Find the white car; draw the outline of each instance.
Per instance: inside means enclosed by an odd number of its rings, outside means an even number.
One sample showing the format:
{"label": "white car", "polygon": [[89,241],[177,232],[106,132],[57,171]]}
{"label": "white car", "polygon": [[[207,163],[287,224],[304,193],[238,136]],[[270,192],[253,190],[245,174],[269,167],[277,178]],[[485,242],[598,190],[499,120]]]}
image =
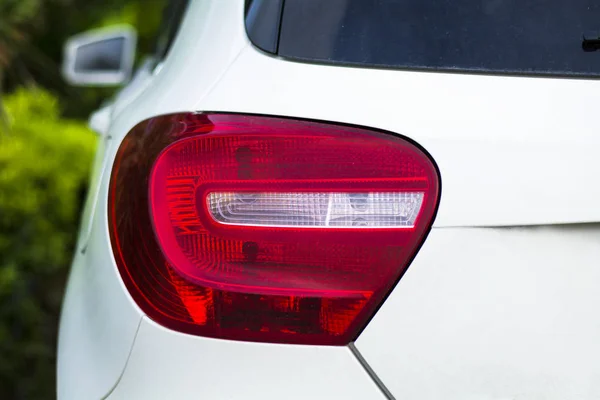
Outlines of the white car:
{"label": "white car", "polygon": [[[58,355],[58,399],[461,399],[600,399],[600,50],[600,38],[587,32],[600,29],[600,9],[596,0],[548,1],[457,0],[178,0],[167,9],[156,53],[146,60],[114,100],[94,114],[89,122],[101,137],[62,313]],[[124,27],[76,36],[66,45],[65,76],[75,84],[119,84],[130,77],[136,33]]]}

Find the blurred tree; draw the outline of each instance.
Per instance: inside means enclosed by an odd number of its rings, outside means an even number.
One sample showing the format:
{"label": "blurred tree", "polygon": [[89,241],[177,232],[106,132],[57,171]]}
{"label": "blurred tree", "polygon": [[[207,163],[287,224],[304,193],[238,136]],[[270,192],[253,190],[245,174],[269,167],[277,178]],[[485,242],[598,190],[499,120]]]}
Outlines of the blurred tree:
{"label": "blurred tree", "polygon": [[0,93],[10,91],[23,84],[43,86],[58,96],[63,114],[69,117],[87,118],[90,112],[99,106],[102,100],[114,93],[114,89],[106,88],[71,88],[63,80],[60,73],[60,66],[64,41],[70,36],[91,29],[116,24],[129,23],[138,30],[138,54],[145,54],[152,51],[155,36],[166,0],[0,0]]}
{"label": "blurred tree", "polygon": [[27,40],[29,35],[39,18],[39,13],[41,0],[0,0],[0,86],[3,81],[2,77],[4,72],[10,67],[19,68],[18,56]]}
{"label": "blurred tree", "polygon": [[10,134],[5,136],[6,127],[0,125],[0,399],[55,399],[55,383],[57,323],[64,283],[74,248],[82,194],[86,191],[90,163],[97,137],[87,130],[84,122],[65,119],[65,116],[84,118],[106,97],[111,95],[115,89],[71,88],[63,80],[60,73],[63,43],[70,36],[91,29],[119,23],[129,23],[138,30],[138,54],[150,53],[166,0],[0,0],[0,107],[0,112],[6,114],[4,125],[10,125]]}
{"label": "blurred tree", "polygon": [[55,382],[57,327],[64,283],[75,244],[81,198],[80,193],[86,189],[91,159],[97,137],[88,130],[83,122],[60,119],[57,98],[40,89],[19,89],[4,98],[11,128],[11,135],[0,135],[0,400],[55,399]]}
{"label": "blurred tree", "polygon": [[28,37],[28,33],[31,29],[39,15],[40,4],[40,0],[0,0],[0,121],[4,128],[7,124],[4,106],[2,100],[1,94],[4,90],[4,76],[6,71],[18,69],[21,61],[17,57]]}
{"label": "blurred tree", "polygon": [[[54,61],[51,67],[44,66],[45,71],[33,70],[32,73],[38,82],[56,94],[61,102],[63,114],[68,117],[87,118],[90,112],[99,106],[101,102],[114,93],[114,89],[108,88],[74,88],[65,84],[59,74],[59,64],[62,57],[63,44],[66,38],[90,29],[112,25],[126,23],[135,27],[138,32],[138,55],[146,54],[152,51],[155,37],[166,1],[162,0],[45,0],[44,15],[45,25],[43,30],[36,33],[32,36],[32,45],[39,49],[43,49],[44,57]],[[32,69],[40,64],[31,58]]]}

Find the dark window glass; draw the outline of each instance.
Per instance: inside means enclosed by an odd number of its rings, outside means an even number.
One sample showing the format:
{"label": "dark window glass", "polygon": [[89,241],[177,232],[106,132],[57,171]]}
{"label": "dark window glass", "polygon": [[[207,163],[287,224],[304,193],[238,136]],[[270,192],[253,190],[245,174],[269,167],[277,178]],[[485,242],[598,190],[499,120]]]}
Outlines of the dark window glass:
{"label": "dark window glass", "polygon": [[584,51],[582,39],[587,32],[600,30],[600,1],[595,0],[327,0],[285,0],[277,54],[290,58],[342,64],[370,65],[401,68],[455,70],[568,75],[600,75],[600,51]]}
{"label": "dark window glass", "polygon": [[283,0],[248,0],[246,4],[246,10],[245,17],[247,34],[254,45],[265,51],[273,53],[277,53],[277,46],[279,31],[279,27],[282,10]]}
{"label": "dark window glass", "polygon": [[175,39],[188,6],[189,0],[170,0],[167,4],[162,22],[156,41],[155,58],[157,62],[162,61],[167,55]]}
{"label": "dark window glass", "polygon": [[119,37],[113,39],[109,39],[84,45],[78,48],[75,61],[74,68],[75,72],[120,72],[123,54],[123,47],[125,43],[125,38]]}

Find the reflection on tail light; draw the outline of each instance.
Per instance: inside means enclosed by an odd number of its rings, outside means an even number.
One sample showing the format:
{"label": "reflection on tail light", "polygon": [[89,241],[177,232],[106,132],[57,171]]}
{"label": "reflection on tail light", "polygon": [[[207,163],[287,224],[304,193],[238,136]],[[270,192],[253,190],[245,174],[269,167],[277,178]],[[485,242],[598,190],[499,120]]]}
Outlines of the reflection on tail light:
{"label": "reflection on tail light", "polygon": [[264,342],[345,345],[355,339],[409,264],[431,227],[439,197],[439,179],[433,162],[417,145],[396,135],[363,128],[294,119],[225,114],[176,114],[153,118],[136,126],[121,143],[112,173],[109,198],[109,226],[116,262],[128,289],[140,308],[158,323],[178,331],[210,337]]}
{"label": "reflection on tail light", "polygon": [[272,192],[254,193],[250,192],[224,193],[211,192],[208,197],[208,208],[211,215],[215,220],[225,224],[255,226],[302,227],[319,227],[358,228],[362,227],[379,228],[412,228],[421,208],[424,192],[356,192],[352,193],[326,192]]}

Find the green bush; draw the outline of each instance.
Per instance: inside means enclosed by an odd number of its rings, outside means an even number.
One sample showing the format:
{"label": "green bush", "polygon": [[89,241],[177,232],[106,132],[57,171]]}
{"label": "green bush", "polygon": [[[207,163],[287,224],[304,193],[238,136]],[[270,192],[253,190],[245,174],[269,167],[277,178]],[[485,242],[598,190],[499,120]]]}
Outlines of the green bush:
{"label": "green bush", "polygon": [[55,360],[58,318],[65,281],[75,244],[80,209],[85,192],[96,139],[83,123],[60,119],[57,100],[47,92],[35,89],[21,89],[3,99],[8,116],[9,129],[0,129],[0,399],[42,399],[55,397]]}

